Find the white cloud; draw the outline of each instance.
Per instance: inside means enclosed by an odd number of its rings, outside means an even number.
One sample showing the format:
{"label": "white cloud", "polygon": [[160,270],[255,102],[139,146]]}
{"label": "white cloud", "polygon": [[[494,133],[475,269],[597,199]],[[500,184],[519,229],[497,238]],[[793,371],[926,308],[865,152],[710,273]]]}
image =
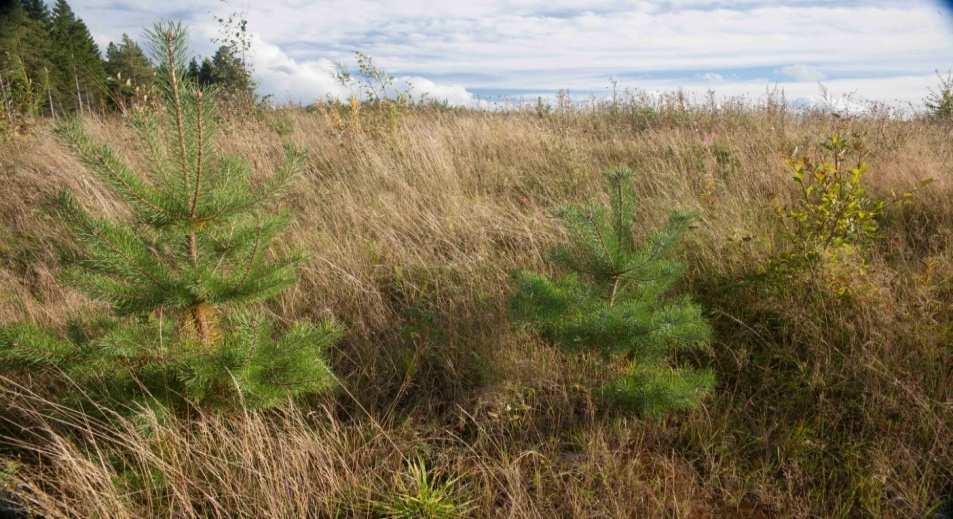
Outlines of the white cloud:
{"label": "white cloud", "polygon": [[396,80],[398,84],[406,85],[409,93],[415,98],[427,97],[427,99],[444,102],[454,106],[476,106],[478,103],[473,94],[468,91],[464,86],[456,84],[439,84],[425,78],[419,77],[401,77]]}
{"label": "white cloud", "polygon": [[[329,59],[307,60],[299,61],[290,57],[278,46],[265,42],[256,36],[249,59],[255,73],[255,78],[262,90],[271,94],[281,101],[289,100],[305,104],[327,98],[342,100],[360,93],[341,84],[335,76],[337,65]],[[478,106],[478,100],[463,85],[438,83],[422,77],[410,76],[395,77],[395,87],[405,90],[415,98],[424,98],[444,102],[454,106]]]}
{"label": "white cloud", "polygon": [[340,99],[347,98],[348,90],[337,81],[334,75],[336,65],[328,59],[301,61],[291,58],[278,46],[266,42],[256,37],[249,59],[255,74],[255,78],[261,90],[274,96],[279,101],[292,101],[307,104],[326,97]]}
{"label": "white cloud", "polygon": [[791,65],[779,69],[779,73],[784,76],[800,82],[811,81],[820,81],[826,78],[825,74],[818,69],[817,68],[805,65]]}
{"label": "white cloud", "polygon": [[[326,69],[332,61],[349,60],[351,51],[360,50],[374,57],[378,64],[400,76],[429,80],[428,88],[454,102],[470,102],[468,88],[533,89],[602,89],[612,77],[656,77],[668,73],[685,79],[670,84],[692,88],[703,83],[717,83],[717,88],[756,88],[746,93],[756,96],[768,82],[783,81],[785,87],[855,79],[864,96],[910,97],[921,89],[903,78],[925,76],[953,67],[953,24],[934,0],[847,0],[825,3],[814,0],[669,0],[665,1],[599,0],[474,0],[466,2],[434,2],[427,0],[273,0],[230,7],[220,1],[74,0],[73,5],[102,43],[123,33],[138,34],[149,21],[174,15],[215,34],[212,13],[221,15],[237,7],[246,7],[249,26],[259,39],[254,61],[261,86],[278,97],[303,101],[338,92]],[[874,75],[882,79],[859,80]]]}

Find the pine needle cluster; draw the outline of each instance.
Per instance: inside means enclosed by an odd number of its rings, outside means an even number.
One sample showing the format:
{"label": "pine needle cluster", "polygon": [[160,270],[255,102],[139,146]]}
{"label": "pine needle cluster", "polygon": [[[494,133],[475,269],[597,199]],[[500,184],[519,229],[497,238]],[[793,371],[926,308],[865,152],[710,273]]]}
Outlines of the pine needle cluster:
{"label": "pine needle cluster", "polygon": [[238,397],[251,405],[270,406],[295,395],[317,392],[330,387],[333,379],[323,354],[343,333],[332,321],[293,324],[283,333],[251,306],[273,297],[296,282],[298,256],[275,257],[270,243],[287,227],[291,216],[271,210],[274,201],[286,191],[302,164],[303,154],[287,147],[285,161],[267,181],[254,183],[250,166],[241,159],[222,155],[214,145],[217,134],[216,89],[200,87],[187,76],[186,33],[179,23],[158,24],[151,32],[155,63],[160,63],[156,81],[164,110],[137,114],[134,124],[149,159],[147,175],[137,172],[107,146],[91,139],[77,119],[58,128],[63,141],[128,206],[130,218],[120,220],[97,217],[84,210],[67,191],[56,201],[56,213],[71,231],[83,251],[65,277],[89,296],[110,306],[111,314],[94,325],[76,326],[64,337],[27,322],[0,328],[0,358],[6,366],[53,365],[77,381],[90,383],[118,398],[182,396],[195,403],[225,403]]}
{"label": "pine needle cluster", "polygon": [[668,298],[668,292],[683,273],[682,264],[672,258],[672,251],[688,228],[693,218],[689,213],[673,212],[665,226],[655,232],[641,245],[633,240],[634,194],[631,185],[631,171],[621,168],[606,173],[610,206],[567,207],[560,215],[568,232],[568,242],[556,248],[551,255],[552,261],[570,273],[554,280],[540,273],[521,271],[515,274],[517,290],[510,303],[514,321],[529,327],[550,341],[570,351],[593,351],[627,360],[625,372],[605,388],[605,395],[623,407],[649,415],[659,415],[671,410],[694,407],[714,386],[714,375],[706,370],[672,367],[672,353],[705,347],[712,332],[699,307],[686,297]]}

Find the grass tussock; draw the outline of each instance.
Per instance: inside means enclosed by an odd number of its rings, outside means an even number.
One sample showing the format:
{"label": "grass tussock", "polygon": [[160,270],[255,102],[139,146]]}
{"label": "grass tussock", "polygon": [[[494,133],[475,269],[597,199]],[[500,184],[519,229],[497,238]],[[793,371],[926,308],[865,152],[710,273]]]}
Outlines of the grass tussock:
{"label": "grass tussock", "polygon": [[[931,515],[953,494],[953,204],[953,147],[949,127],[931,121],[796,115],[772,106],[760,109],[606,108],[590,112],[493,113],[411,108],[383,125],[344,126],[334,110],[280,110],[228,121],[223,150],[249,159],[260,177],[268,177],[284,140],[307,151],[306,172],[286,202],[298,217],[275,253],[302,249],[308,256],[298,284],[262,310],[283,321],[337,316],[349,332],[330,355],[342,383],[336,398],[287,407],[284,411],[171,417],[145,411],[128,417],[56,407],[42,395],[51,389],[43,373],[31,372],[4,383],[4,484],[28,508],[48,517],[270,517],[395,515],[421,496],[440,496],[433,516],[594,517],[666,516],[679,517],[903,517]],[[599,358],[563,354],[510,325],[506,310],[510,273],[519,268],[548,273],[545,252],[564,237],[553,210],[602,197],[602,171],[620,164],[634,170],[636,235],[659,227],[672,207],[699,215],[679,252],[688,268],[676,291],[692,294],[713,324],[712,347],[691,359],[714,370],[719,384],[700,410],[659,420],[625,418],[600,407],[595,394],[611,377]],[[121,209],[43,126],[0,149],[0,322],[28,319],[62,329],[90,305],[56,277],[74,243],[43,211],[46,198],[69,186],[85,208],[104,215]],[[818,260],[814,267],[779,279],[764,268],[790,245],[777,209],[792,206],[799,196],[785,160],[800,154],[820,153],[819,142],[834,131],[858,134],[865,142],[866,194],[885,200],[912,191],[909,200],[885,206],[872,244]],[[143,159],[124,126],[110,118],[85,121],[88,131],[134,161]]]}

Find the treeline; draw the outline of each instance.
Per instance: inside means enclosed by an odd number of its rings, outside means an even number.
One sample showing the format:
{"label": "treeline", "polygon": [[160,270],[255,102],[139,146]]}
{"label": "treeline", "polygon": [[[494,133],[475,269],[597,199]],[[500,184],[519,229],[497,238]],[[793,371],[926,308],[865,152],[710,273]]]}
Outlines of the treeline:
{"label": "treeline", "polygon": [[[0,0],[0,103],[3,115],[36,116],[55,116],[77,112],[123,110],[153,98],[152,91],[156,71],[154,63],[134,39],[125,34],[116,42],[110,42],[103,54],[84,21],[76,15],[66,0],[56,0],[51,9],[43,0]],[[250,74],[234,44],[227,43],[220,46],[213,57],[193,58],[188,69],[194,80],[204,86],[217,86],[223,90],[249,98],[254,98],[254,86]]]}

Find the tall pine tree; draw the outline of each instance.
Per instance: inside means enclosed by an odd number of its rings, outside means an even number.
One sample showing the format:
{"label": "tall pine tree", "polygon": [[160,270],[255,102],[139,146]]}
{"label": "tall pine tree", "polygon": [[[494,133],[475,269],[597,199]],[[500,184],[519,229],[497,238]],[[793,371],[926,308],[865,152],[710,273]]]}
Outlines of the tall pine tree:
{"label": "tall pine tree", "polygon": [[518,288],[510,303],[514,320],[531,328],[547,339],[571,351],[597,351],[607,356],[621,357],[627,361],[625,370],[605,390],[605,395],[625,407],[650,415],[660,415],[669,410],[694,407],[713,387],[713,375],[705,370],[673,367],[670,362],[672,353],[702,347],[709,341],[710,329],[699,308],[686,297],[670,299],[668,293],[681,274],[683,266],[669,256],[692,220],[689,214],[674,212],[664,227],[652,234],[644,244],[636,244],[633,238],[633,214],[634,194],[631,187],[631,173],[624,168],[606,174],[610,206],[569,207],[561,213],[569,235],[569,242],[553,251],[552,260],[569,273],[554,280],[542,274],[522,271],[515,275]]}
{"label": "tall pine tree", "polygon": [[105,72],[100,52],[85,23],[75,15],[66,0],[57,0],[53,8],[50,29],[51,55],[53,83],[57,91],[59,102],[66,111],[87,110],[101,107],[105,96]]}
{"label": "tall pine tree", "polygon": [[50,68],[47,28],[42,20],[42,10],[38,15],[41,19],[34,19],[29,9],[15,0],[9,0],[0,6],[0,89],[5,97],[6,108],[28,116],[40,113],[46,93],[48,72]]}
{"label": "tall pine tree", "polygon": [[166,110],[139,114],[136,124],[145,150],[150,151],[146,175],[140,175],[109,147],[91,140],[77,119],[59,129],[64,140],[129,208],[130,219],[99,218],[85,211],[67,192],[59,201],[58,212],[83,248],[78,261],[65,277],[91,297],[110,306],[112,316],[92,326],[77,327],[64,337],[25,322],[0,329],[0,367],[54,365],[92,389],[123,399],[138,398],[145,394],[174,400],[181,394],[202,405],[241,400],[251,405],[271,406],[295,395],[313,393],[330,387],[333,377],[324,359],[324,350],[342,335],[333,321],[293,323],[283,332],[249,306],[272,297],[296,282],[297,257],[273,257],[271,243],[289,223],[289,216],[268,210],[274,199],[285,191],[301,165],[302,155],[291,149],[273,177],[255,183],[248,162],[216,152],[216,89],[201,89],[187,77],[185,32],[179,24],[159,24],[152,32],[155,60],[161,64],[156,79]]}

